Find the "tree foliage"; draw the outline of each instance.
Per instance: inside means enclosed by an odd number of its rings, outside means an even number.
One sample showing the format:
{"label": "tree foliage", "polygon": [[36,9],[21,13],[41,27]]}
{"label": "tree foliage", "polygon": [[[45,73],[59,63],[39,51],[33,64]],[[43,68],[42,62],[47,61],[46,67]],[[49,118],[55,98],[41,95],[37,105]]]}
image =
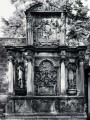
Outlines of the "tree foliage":
{"label": "tree foliage", "polygon": [[73,3],[69,4],[68,10],[67,13],[67,19],[68,17],[67,24],[67,32],[68,40],[72,39],[81,41],[86,42],[87,38],[89,37],[89,33],[90,33],[88,28],[90,25],[89,23],[90,19],[88,16],[88,11],[90,10],[86,7],[82,5],[84,4],[79,0],[77,0]]}
{"label": "tree foliage", "polygon": [[13,14],[13,16],[8,19],[8,20],[4,18],[2,18],[2,21],[4,24],[2,28],[2,30],[4,34],[5,37],[25,37],[26,35],[26,22],[25,15],[24,11],[28,4],[32,2],[27,2],[30,0],[25,1],[27,0],[11,0],[11,2],[15,7],[16,10],[15,11]]}

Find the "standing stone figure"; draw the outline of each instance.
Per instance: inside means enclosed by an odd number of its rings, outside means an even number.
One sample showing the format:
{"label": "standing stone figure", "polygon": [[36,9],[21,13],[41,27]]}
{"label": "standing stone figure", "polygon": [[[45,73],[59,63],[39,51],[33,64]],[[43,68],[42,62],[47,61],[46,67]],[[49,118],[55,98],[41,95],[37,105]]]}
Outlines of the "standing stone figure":
{"label": "standing stone figure", "polygon": [[23,88],[23,67],[19,65],[17,69],[18,71],[18,84],[20,88]]}

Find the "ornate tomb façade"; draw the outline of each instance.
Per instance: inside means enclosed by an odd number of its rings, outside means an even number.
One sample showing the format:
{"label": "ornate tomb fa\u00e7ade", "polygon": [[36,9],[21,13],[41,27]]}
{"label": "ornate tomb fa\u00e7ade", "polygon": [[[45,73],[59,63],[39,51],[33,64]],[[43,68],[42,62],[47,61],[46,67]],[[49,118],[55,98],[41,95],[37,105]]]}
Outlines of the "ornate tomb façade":
{"label": "ornate tomb fa\u00e7ade", "polygon": [[76,46],[72,47],[67,44],[66,35],[66,11],[62,8],[62,4],[58,5],[58,7],[49,4],[48,0],[46,3],[38,3],[33,5],[28,9],[25,11],[27,22],[27,45],[23,46],[11,47],[13,46],[7,46],[6,48],[8,52],[9,56],[8,66],[9,70],[8,72],[9,76],[8,97],[5,114],[6,119],[20,119],[49,120],[53,119],[58,120],[66,120],[64,119],[71,120],[87,120],[86,107],[87,106],[85,97],[84,74],[84,62],[85,56],[86,46]]}

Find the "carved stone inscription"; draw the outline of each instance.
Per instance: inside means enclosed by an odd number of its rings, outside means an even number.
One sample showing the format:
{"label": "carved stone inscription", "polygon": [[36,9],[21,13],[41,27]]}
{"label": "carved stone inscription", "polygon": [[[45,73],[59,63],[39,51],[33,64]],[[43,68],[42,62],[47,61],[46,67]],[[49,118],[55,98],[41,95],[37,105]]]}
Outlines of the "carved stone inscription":
{"label": "carved stone inscription", "polygon": [[33,25],[34,29],[34,44],[41,44],[41,45],[45,44],[49,45],[47,44],[53,44],[57,45],[59,42],[60,38],[60,34],[62,23],[61,19],[60,18],[59,16],[58,18],[53,16],[54,17],[39,18],[40,17],[35,18],[34,25],[33,23],[34,27]]}
{"label": "carved stone inscription", "polygon": [[50,61],[46,60],[42,61],[38,68],[35,68],[35,82],[36,90],[37,94],[46,95],[51,95],[55,94],[56,88],[57,73],[57,72],[53,65]]}

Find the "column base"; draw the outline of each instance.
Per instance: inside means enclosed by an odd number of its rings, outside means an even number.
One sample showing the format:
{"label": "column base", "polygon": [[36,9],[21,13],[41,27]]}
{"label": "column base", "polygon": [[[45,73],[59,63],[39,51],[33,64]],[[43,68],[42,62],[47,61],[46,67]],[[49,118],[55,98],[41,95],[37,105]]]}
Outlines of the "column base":
{"label": "column base", "polygon": [[75,89],[68,89],[67,92],[68,95],[76,95],[77,94],[77,90]]}
{"label": "column base", "polygon": [[27,96],[33,96],[34,94],[35,93],[29,92],[28,91]]}
{"label": "column base", "polygon": [[12,96],[16,94],[13,92],[14,93],[8,92],[8,96]]}

